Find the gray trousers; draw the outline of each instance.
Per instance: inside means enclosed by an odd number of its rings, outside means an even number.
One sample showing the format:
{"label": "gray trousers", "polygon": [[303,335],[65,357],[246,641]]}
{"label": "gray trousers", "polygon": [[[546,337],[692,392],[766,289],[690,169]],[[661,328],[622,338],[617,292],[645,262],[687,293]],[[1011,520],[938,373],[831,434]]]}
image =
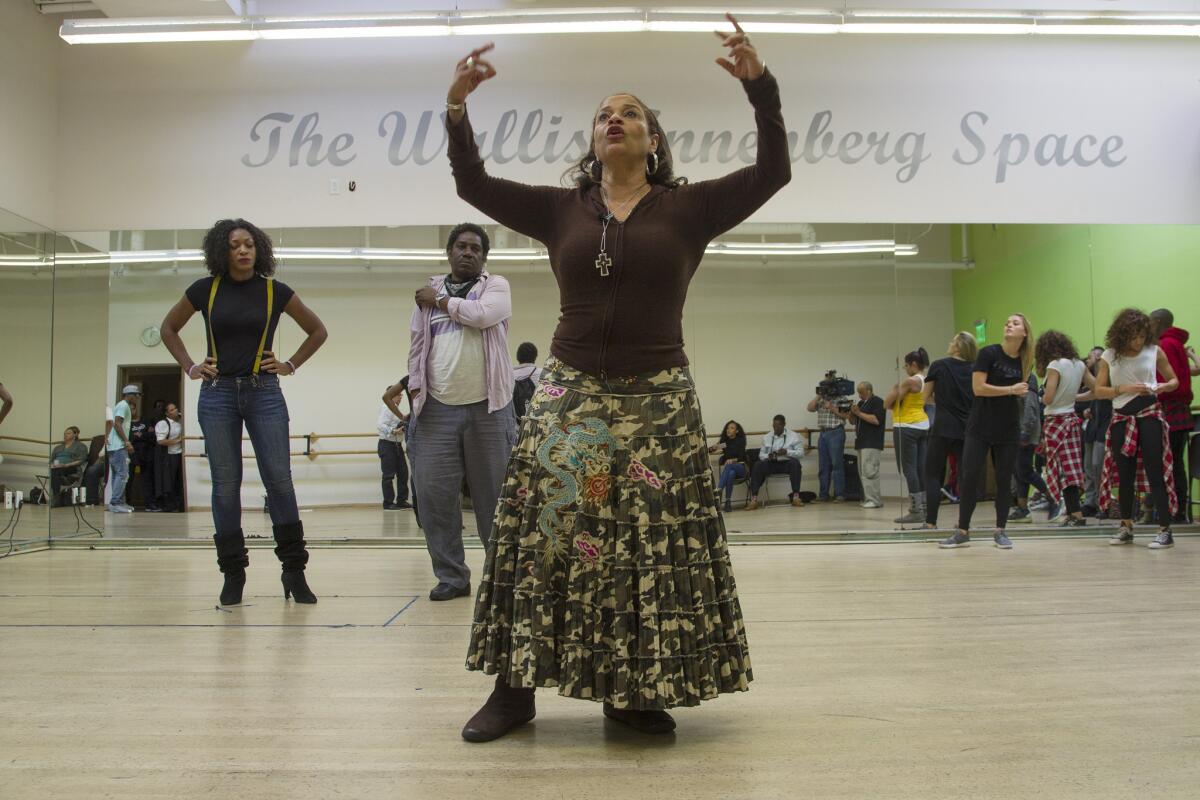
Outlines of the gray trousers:
{"label": "gray trousers", "polygon": [[882,450],[876,449],[858,449],[858,465],[863,494],[863,501],[881,505],[883,501],[880,484],[880,473]]}
{"label": "gray trousers", "polygon": [[420,414],[410,422],[409,451],[421,522],[434,572],[438,581],[460,589],[470,585],[470,571],[465,562],[461,500],[461,486],[465,475],[472,502],[479,536],[486,548],[489,542],[496,505],[501,492],[509,456],[516,442],[515,418],[510,405],[491,414],[487,410],[487,401],[461,406],[446,405],[428,396]]}

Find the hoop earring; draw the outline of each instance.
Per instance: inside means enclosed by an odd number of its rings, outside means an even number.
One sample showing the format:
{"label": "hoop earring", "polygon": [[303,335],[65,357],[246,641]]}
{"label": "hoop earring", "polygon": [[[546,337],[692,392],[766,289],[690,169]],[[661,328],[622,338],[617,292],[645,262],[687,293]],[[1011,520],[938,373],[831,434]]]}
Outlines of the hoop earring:
{"label": "hoop earring", "polygon": [[650,152],[649,158],[653,159],[653,166],[647,163],[647,175],[652,176],[656,174],[659,168],[659,158],[656,152]]}

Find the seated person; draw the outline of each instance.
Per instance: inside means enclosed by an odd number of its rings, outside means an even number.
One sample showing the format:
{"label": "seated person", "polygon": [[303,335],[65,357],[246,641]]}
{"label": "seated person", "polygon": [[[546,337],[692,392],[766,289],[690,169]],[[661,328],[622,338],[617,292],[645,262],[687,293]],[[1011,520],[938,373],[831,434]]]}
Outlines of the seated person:
{"label": "seated person", "polygon": [[709,449],[709,453],[720,453],[718,464],[720,471],[718,485],[718,490],[725,493],[724,512],[731,512],[731,500],[734,481],[746,478],[748,473],[746,454],[746,436],[741,424],[731,419],[726,425],[717,443]]}
{"label": "seated person", "polygon": [[64,431],[63,442],[53,448],[50,461],[50,503],[52,507],[63,505],[61,496],[63,485],[76,482],[80,475],[80,469],[86,463],[88,455],[87,447],[79,439],[79,427],[71,426]]}
{"label": "seated person", "polygon": [[800,497],[801,467],[800,461],[804,454],[805,448],[797,433],[786,428],[786,420],[783,415],[775,415],[772,430],[764,436],[758,462],[753,465],[751,474],[750,499],[746,509],[751,510],[758,508],[757,495],[759,489],[771,474],[787,474],[791,482],[791,491],[789,497],[794,507],[802,507],[804,504]]}
{"label": "seated person", "polygon": [[[85,470],[83,483],[86,497],[86,503],[93,506],[102,504],[103,498],[103,492],[101,485],[107,471],[106,452],[107,433],[103,436],[93,436],[87,456],[87,466]],[[111,425],[111,419],[107,424],[106,432]]]}

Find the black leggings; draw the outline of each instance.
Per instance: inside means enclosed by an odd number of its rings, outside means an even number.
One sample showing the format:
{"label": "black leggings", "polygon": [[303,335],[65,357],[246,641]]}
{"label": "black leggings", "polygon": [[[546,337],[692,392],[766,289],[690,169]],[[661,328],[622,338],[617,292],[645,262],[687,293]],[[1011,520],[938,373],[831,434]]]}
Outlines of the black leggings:
{"label": "black leggings", "polygon": [[1020,446],[1017,453],[1016,470],[1016,496],[1022,500],[1027,499],[1030,486],[1032,486],[1048,498],[1049,491],[1037,467],[1036,445]]}
{"label": "black leggings", "polygon": [[1006,527],[1012,500],[1011,488],[1018,447],[1018,443],[990,443],[968,434],[964,444],[959,471],[959,530],[967,531],[976,506],[986,471],[986,459],[990,449],[992,457],[997,487],[995,499],[996,527],[1002,529]]}
{"label": "black leggings", "polygon": [[951,439],[937,435],[930,435],[927,439],[927,457],[923,466],[926,491],[926,523],[936,526],[941,498],[941,491],[945,475],[948,455],[952,453],[961,461],[963,453],[963,439]]}
{"label": "black leggings", "polygon": [[1081,490],[1079,486],[1072,485],[1064,488],[1062,493],[1068,515],[1082,512],[1081,497]]}
{"label": "black leggings", "polygon": [[[1159,525],[1164,527],[1170,524],[1169,504],[1162,466],[1164,458],[1162,442],[1162,425],[1159,419],[1154,417],[1140,417],[1136,419],[1139,447],[1156,510]],[[1137,453],[1132,457],[1125,456],[1120,450],[1126,435],[1126,421],[1113,424],[1110,436],[1112,451],[1119,475],[1119,503],[1122,520],[1133,519],[1137,465]]]}
{"label": "black leggings", "polygon": [[1188,476],[1186,461],[1187,450],[1190,431],[1183,429],[1170,431],[1169,438],[1174,461],[1174,480],[1179,506],[1179,514],[1181,518],[1186,519],[1190,517],[1190,483]]}

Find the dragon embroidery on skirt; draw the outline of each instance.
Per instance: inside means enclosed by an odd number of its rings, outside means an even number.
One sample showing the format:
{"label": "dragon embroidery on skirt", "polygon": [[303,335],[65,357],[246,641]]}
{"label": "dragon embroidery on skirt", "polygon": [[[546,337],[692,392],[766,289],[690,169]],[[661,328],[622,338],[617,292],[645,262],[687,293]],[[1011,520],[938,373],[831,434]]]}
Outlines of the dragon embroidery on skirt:
{"label": "dragon embroidery on skirt", "polygon": [[[543,556],[547,568],[554,560],[565,561],[571,546],[570,536],[573,530],[577,505],[581,495],[584,501],[593,504],[604,503],[608,498],[612,482],[612,459],[619,445],[602,421],[593,417],[565,425],[553,425],[549,434],[537,449],[537,460],[553,477],[553,485],[547,489],[548,501],[538,515],[538,526],[545,543]],[[593,563],[599,558],[599,542],[585,531],[579,536],[587,538],[575,544],[587,561]]]}

